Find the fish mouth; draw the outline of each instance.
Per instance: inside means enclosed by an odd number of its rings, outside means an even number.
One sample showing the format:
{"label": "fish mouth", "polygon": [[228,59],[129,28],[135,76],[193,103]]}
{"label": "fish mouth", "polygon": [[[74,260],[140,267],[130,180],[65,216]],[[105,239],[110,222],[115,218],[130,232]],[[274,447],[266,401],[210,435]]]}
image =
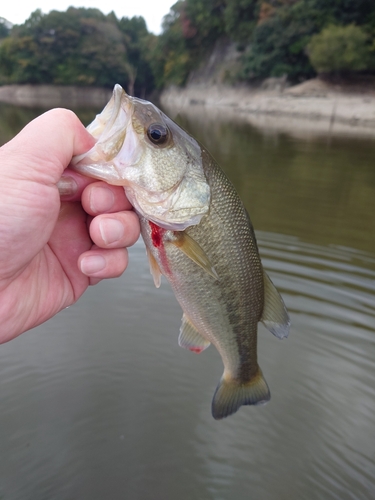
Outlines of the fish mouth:
{"label": "fish mouth", "polygon": [[131,120],[134,110],[134,105],[131,99],[120,85],[116,84],[113,90],[112,97],[100,114],[96,115],[95,119],[86,128],[89,133],[96,139],[96,144],[90,151],[74,157],[71,165],[75,166],[83,160],[98,161],[110,161],[118,154],[124,142],[127,128]]}
{"label": "fish mouth", "polygon": [[120,115],[122,108],[129,117],[133,108],[130,98],[119,84],[116,84],[113,90],[112,97],[102,111],[86,129],[97,139],[102,136],[107,136],[114,126]]}
{"label": "fish mouth", "polygon": [[113,90],[112,97],[103,110],[87,128],[88,132],[97,140],[97,149],[99,146],[106,161],[110,161],[118,154],[125,140],[126,132],[134,111],[134,105],[131,99],[120,85],[116,84]]}

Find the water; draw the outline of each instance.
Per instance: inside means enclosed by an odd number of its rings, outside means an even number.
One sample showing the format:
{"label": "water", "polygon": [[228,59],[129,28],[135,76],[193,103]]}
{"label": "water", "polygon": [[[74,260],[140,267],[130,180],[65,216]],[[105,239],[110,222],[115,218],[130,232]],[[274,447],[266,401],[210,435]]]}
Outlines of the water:
{"label": "water", "polygon": [[[218,423],[211,418],[210,402],[223,366],[214,347],[197,356],[178,347],[177,341],[181,312],[166,281],[158,291],[154,287],[141,241],[130,250],[130,268],[120,279],[104,282],[89,290],[79,303],[57,315],[54,319],[0,348],[0,500],[39,499],[152,499],[166,498],[186,500],[375,499],[375,149],[374,139],[314,134],[300,137],[273,128],[272,132],[239,121],[230,123],[206,116],[178,116],[178,120],[210,149],[238,188],[255,225],[263,263],[284,298],[292,317],[290,338],[281,342],[259,325],[259,360],[273,396],[270,403],[261,408],[243,408],[235,415]],[[0,139],[10,138],[22,124],[22,110],[6,108],[7,126],[0,121]]]}

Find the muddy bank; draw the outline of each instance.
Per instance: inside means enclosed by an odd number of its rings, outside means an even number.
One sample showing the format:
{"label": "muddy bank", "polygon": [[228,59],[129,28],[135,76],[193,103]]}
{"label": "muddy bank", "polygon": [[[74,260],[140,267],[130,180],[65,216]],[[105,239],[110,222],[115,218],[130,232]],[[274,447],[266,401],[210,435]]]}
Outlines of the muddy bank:
{"label": "muddy bank", "polygon": [[44,108],[61,107],[67,107],[82,108],[95,106],[102,107],[107,103],[112,93],[109,89],[100,88],[68,86],[46,85],[9,85],[0,87],[0,102],[27,107],[40,107]]}
{"label": "muddy bank", "polygon": [[181,111],[191,114],[209,114],[221,119],[246,121],[265,129],[276,129],[292,131],[296,134],[321,133],[338,133],[360,135],[375,135],[375,86],[366,86],[335,84],[316,79],[292,87],[286,87],[274,85],[269,88],[265,85],[257,88],[240,87],[236,88],[220,86],[191,85],[183,89],[179,88],[169,88],[163,92],[160,99],[163,107],[167,112],[175,116]]}

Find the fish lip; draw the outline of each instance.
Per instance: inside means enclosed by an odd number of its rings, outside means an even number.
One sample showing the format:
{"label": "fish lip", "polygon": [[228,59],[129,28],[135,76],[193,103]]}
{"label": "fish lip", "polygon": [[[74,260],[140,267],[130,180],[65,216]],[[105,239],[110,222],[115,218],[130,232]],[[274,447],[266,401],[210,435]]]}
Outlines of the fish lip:
{"label": "fish lip", "polygon": [[[130,96],[128,96],[123,88],[119,84],[115,84],[111,98],[100,114],[97,115],[93,122],[88,125],[87,130],[97,139],[104,136],[104,138],[113,127],[122,109],[124,111],[127,118],[131,116],[134,106],[131,100]],[[102,122],[105,122],[105,126],[101,129]]]}
{"label": "fish lip", "polygon": [[[119,84],[115,84],[111,98],[105,107],[85,129],[93,136],[96,141],[94,146],[87,152],[73,157],[71,164],[74,167],[83,160],[88,157],[97,150],[101,150],[105,144],[116,136],[121,137],[121,143],[115,152],[111,156],[115,157],[125,140],[127,126],[131,120],[134,108],[132,99]],[[123,119],[120,121],[121,127],[114,127],[121,113],[123,113]],[[105,158],[108,160],[111,158]]]}

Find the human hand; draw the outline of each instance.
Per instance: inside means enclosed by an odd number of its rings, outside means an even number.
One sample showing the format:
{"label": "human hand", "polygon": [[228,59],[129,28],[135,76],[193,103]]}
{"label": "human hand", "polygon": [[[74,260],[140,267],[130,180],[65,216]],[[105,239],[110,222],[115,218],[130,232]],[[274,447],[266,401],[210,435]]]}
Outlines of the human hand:
{"label": "human hand", "polygon": [[[85,152],[92,147],[94,141],[73,112],[62,109],[56,109],[47,112],[30,123],[12,140],[0,149],[0,343],[5,342],[49,319],[62,309],[76,302],[89,285],[97,284],[102,279],[120,276],[127,266],[127,246],[134,244],[139,235],[139,221],[126,197],[122,187],[110,186],[103,182],[95,182],[67,169],[72,156]],[[60,198],[57,184],[64,171],[64,181],[58,184],[68,189],[69,195]]]}

